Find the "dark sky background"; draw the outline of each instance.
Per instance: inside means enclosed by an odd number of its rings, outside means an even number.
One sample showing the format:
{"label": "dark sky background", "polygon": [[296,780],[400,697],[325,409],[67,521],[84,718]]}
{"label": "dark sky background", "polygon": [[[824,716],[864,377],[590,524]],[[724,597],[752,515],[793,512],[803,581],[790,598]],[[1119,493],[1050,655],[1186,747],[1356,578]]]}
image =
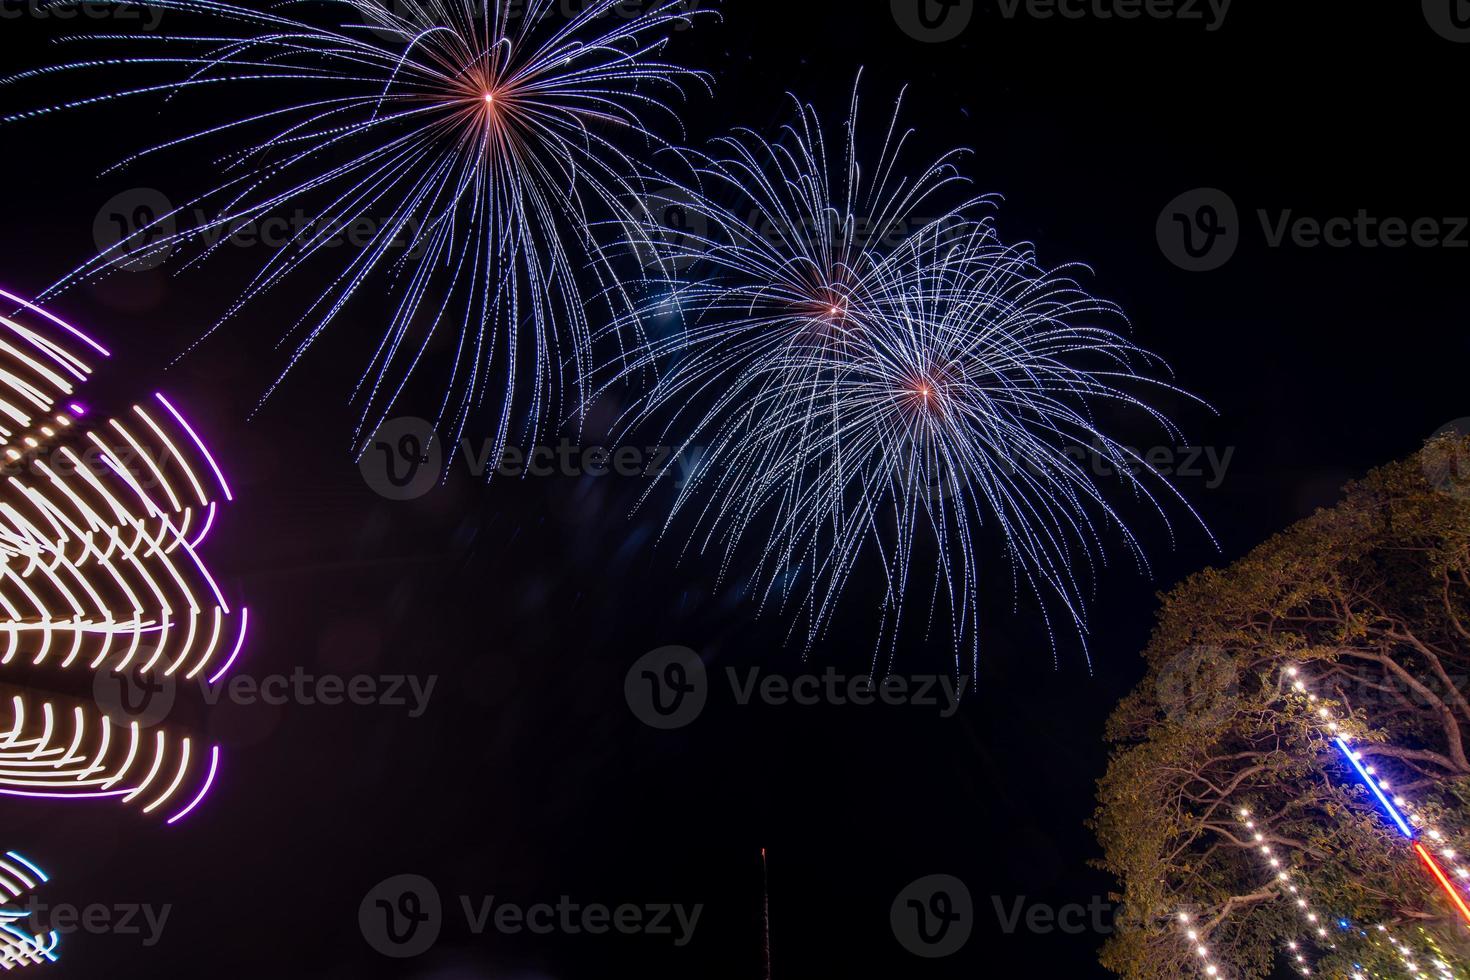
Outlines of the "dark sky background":
{"label": "dark sky background", "polygon": [[[225,749],[221,780],[204,810],[172,829],[118,807],[0,804],[1,842],[46,864],[53,903],[172,906],[157,946],[123,934],[67,936],[57,976],[381,976],[531,980],[620,976],[757,980],[762,976],[761,848],[769,849],[772,970],[775,978],[1096,976],[1100,933],[1006,931],[1001,910],[1104,901],[1114,883],[1086,865],[1099,851],[1085,824],[1106,759],[1103,719],[1137,678],[1158,592],[1206,565],[1228,561],[1334,497],[1344,481],[1411,451],[1440,426],[1467,415],[1466,249],[1270,248],[1255,213],[1447,219],[1466,214],[1461,98],[1470,48],[1440,38],[1415,3],[1239,2],[1213,33],[1198,21],[1009,19],[985,0],[959,40],[923,45],[900,30],[886,0],[730,1],[724,21],[679,37],[677,55],[714,73],[718,91],[687,114],[694,143],[736,124],[768,129],[785,120],[788,89],[840,113],[860,65],[872,115],[905,83],[921,147],[970,146],[976,187],[1005,194],[1001,234],[1037,242],[1043,262],[1090,261],[1093,289],[1127,309],[1137,337],[1220,413],[1170,405],[1196,443],[1233,454],[1222,484],[1184,475],[1177,482],[1219,536],[1221,551],[1181,519],[1177,547],[1141,512],[1135,525],[1157,561],[1152,580],[1118,562],[1098,588],[1091,674],[1074,644],[1054,660],[1031,610],[1013,615],[1001,557],[991,554],[979,689],[951,719],[921,707],[738,707],[720,680],[701,719],[676,733],[644,727],[624,704],[623,677],[637,657],[668,644],[697,649],[711,669],[865,672],[871,651],[876,568],[856,587],[833,635],[808,661],[707,562],[678,563],[677,548],[651,546],[659,507],[628,517],[641,481],[561,477],[479,484],[461,474],[417,502],[389,503],[368,486],[349,452],[349,390],[382,310],[361,304],[259,414],[248,417],[280,361],[272,348],[285,316],[249,314],[170,370],[163,367],[206,327],[259,254],[228,254],[204,273],[133,272],[65,296],[55,307],[118,350],[113,376],[174,392],[221,451],[237,492],[206,557],[256,621],[242,671],[437,676],[425,715],[390,706],[220,706],[196,718]],[[6,192],[0,215],[0,286],[32,296],[92,252],[94,220],[113,195],[145,186],[183,199],[202,175],[168,158],[98,179],[102,167],[176,125],[140,101],[0,129]],[[702,903],[705,911],[687,948],[655,936],[472,936],[458,907],[461,894],[513,902]],[[386,960],[363,941],[357,907],[378,882],[403,873],[432,879],[448,912],[439,944],[418,960]],[[889,906],[909,882],[938,873],[962,879],[974,898],[974,936],[955,956],[929,961],[907,953],[889,927]],[[1170,200],[1201,186],[1225,190],[1243,216],[1239,252],[1219,271],[1187,273],[1165,258],[1155,225]],[[54,57],[43,42],[70,28],[0,0],[0,65],[33,65]],[[903,673],[943,671],[944,649],[910,651]],[[25,106],[20,90],[0,88],[0,111]]]}

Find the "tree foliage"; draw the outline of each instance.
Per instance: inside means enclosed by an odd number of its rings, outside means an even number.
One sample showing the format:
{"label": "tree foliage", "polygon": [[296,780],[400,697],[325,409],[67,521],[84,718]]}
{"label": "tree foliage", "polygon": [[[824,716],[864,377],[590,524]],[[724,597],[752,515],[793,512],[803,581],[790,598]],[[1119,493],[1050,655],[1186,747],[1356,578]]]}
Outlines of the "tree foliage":
{"label": "tree foliage", "polygon": [[[1453,436],[1434,440],[1421,452],[1349,486],[1341,503],[1303,520],[1224,570],[1202,571],[1166,595],[1147,651],[1147,677],[1113,712],[1106,736],[1114,746],[1093,825],[1105,852],[1099,865],[1120,879],[1128,926],[1110,939],[1101,956],[1105,966],[1130,980],[1176,980],[1200,972],[1176,918],[1189,911],[1227,974],[1255,978],[1271,974],[1288,942],[1297,941],[1319,975],[1403,975],[1404,968],[1381,937],[1395,935],[1416,949],[1424,967],[1440,956],[1458,968],[1470,963],[1470,934],[1328,737],[1317,714],[1324,705],[1338,716],[1369,764],[1464,850],[1470,853],[1470,699],[1470,440]],[[1275,878],[1238,814],[1247,809],[1271,848],[1310,890],[1310,904],[1330,917],[1327,939],[1316,938],[1285,884]],[[1320,702],[1293,688],[1288,669],[1295,666]]]}

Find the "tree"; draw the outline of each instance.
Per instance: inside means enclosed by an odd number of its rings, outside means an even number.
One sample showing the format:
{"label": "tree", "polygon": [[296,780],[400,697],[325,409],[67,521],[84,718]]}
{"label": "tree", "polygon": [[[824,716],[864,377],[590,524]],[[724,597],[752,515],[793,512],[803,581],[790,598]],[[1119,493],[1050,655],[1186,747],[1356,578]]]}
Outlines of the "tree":
{"label": "tree", "polygon": [[[1470,845],[1470,699],[1470,440],[1450,435],[1346,488],[1344,501],[1296,524],[1227,569],[1202,571],[1167,594],[1147,650],[1147,676],[1114,710],[1105,736],[1114,746],[1092,825],[1104,849],[1100,866],[1120,879],[1127,923],[1103,948],[1102,964],[1129,980],[1160,980],[1199,975],[1198,960],[1182,933],[1177,915],[1186,910],[1227,976],[1268,976],[1288,943],[1297,940],[1315,975],[1404,975],[1404,966],[1385,938],[1393,935],[1412,947],[1429,976],[1436,956],[1456,965],[1470,963],[1470,933],[1330,738],[1317,712],[1334,712],[1369,766],[1457,844]],[[1264,842],[1305,888],[1290,896],[1259,850]],[[1295,900],[1303,895],[1325,916],[1327,938],[1314,936]],[[1289,667],[1311,684],[1296,691]],[[1249,812],[1257,827],[1245,829],[1240,812]]]}

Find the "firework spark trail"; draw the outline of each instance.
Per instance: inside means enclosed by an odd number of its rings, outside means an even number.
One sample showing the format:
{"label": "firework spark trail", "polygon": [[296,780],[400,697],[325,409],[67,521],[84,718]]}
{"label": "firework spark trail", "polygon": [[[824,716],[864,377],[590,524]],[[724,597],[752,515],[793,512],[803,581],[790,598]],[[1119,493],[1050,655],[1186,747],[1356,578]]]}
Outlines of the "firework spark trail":
{"label": "firework spark trail", "polygon": [[766,848],[761,849],[763,884],[763,954],[764,980],[771,980],[770,910],[769,893],[769,876]]}
{"label": "firework spark trail", "polygon": [[730,573],[743,547],[755,551],[760,604],[792,612],[791,635],[804,628],[806,650],[823,637],[862,555],[871,550],[887,576],[872,669],[892,669],[909,589],[926,572],[914,562],[921,540],[936,551],[927,626],[945,609],[952,626],[956,673],[977,673],[980,564],[975,548],[979,528],[988,519],[1002,534],[1015,588],[1039,595],[1056,657],[1053,607],[1086,641],[1086,597],[1097,566],[1105,563],[1103,530],[1117,531],[1141,570],[1148,571],[1143,549],[1074,449],[1084,446],[1112,466],[1129,493],[1149,503],[1168,527],[1165,498],[1181,499],[1171,486],[1156,492],[1141,457],[1103,432],[1092,411],[1107,402],[1128,405],[1179,439],[1173,423],[1145,402],[1141,389],[1186,394],[1149,374],[1163,364],[1113,328],[1127,323],[1116,305],[1091,297],[1073,278],[1073,268],[1045,269],[1029,247],[1002,244],[989,218],[973,217],[994,198],[974,196],[951,208],[935,204],[965,184],[955,152],[916,172],[899,165],[909,133],[900,128],[896,107],[875,166],[865,169],[859,157],[856,93],[845,121],[841,157],[833,157],[817,110],[798,102],[798,119],[773,143],[741,130],[698,167],[700,191],[675,192],[695,228],[662,241],[660,268],[692,266],[691,283],[655,274],[639,314],[649,321],[676,311],[686,325],[609,374],[608,390],[645,371],[658,376],[652,392],[627,411],[624,425],[665,418],[692,462],[664,529],[685,514],[692,527],[684,550],[722,552],[721,578]]}
{"label": "firework spark trail", "polygon": [[[652,172],[623,140],[628,137],[649,151],[678,151],[654,132],[653,116],[677,129],[675,105],[692,81],[709,87],[708,77],[662,59],[670,33],[714,13],[677,0],[654,0],[634,15],[617,8],[621,0],[593,0],[564,18],[551,0],[318,0],[298,6],[341,15],[338,28],[210,0],[138,0],[138,5],[177,17],[206,18],[209,33],[92,36],[91,43],[153,46],[159,51],[68,62],[14,75],[5,82],[50,81],[60,72],[172,70],[183,75],[8,116],[2,122],[147,96],[209,95],[215,105],[249,107],[135,153],[123,165],[187,146],[216,147],[221,154],[222,182],[136,230],[65,277],[46,296],[148,257],[189,254],[186,267],[215,255],[238,229],[296,208],[310,216],[263,265],[205,336],[209,335],[309,265],[327,281],[281,341],[293,346],[263,402],[329,327],[379,280],[393,301],[385,307],[387,324],[353,394],[360,407],[358,451],[404,395],[409,379],[436,359],[429,346],[437,335],[453,332],[435,428],[448,419],[456,441],[488,400],[502,447],[517,424],[536,431],[564,401],[568,368],[581,413],[594,354],[587,298],[627,302],[601,230],[616,227],[618,244],[651,225],[645,209]],[[333,264],[326,253],[341,230],[365,220],[373,230],[365,246]],[[599,288],[585,297],[577,279],[585,272]],[[637,335],[614,338],[618,348],[639,346]]]}

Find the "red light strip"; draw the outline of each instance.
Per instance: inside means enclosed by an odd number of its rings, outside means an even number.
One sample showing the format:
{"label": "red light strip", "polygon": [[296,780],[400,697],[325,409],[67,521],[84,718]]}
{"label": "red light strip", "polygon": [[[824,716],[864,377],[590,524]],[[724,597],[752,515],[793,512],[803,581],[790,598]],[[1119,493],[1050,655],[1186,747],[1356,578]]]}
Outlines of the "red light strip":
{"label": "red light strip", "polygon": [[1421,859],[1440,883],[1443,889],[1451,898],[1466,921],[1470,924],[1470,909],[1433,857],[1421,843],[1416,842],[1412,845]]}

